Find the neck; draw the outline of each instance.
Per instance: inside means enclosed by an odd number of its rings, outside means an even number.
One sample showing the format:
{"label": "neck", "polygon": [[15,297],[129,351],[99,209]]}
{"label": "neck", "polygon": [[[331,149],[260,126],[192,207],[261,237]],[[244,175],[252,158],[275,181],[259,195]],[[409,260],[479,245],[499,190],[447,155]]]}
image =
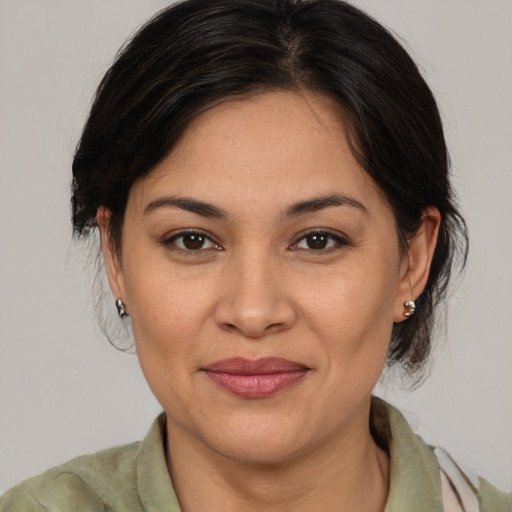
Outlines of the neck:
{"label": "neck", "polygon": [[167,425],[168,445],[172,448],[168,454],[168,465],[174,487],[183,512],[194,512],[206,510],[222,510],[227,512],[271,510],[277,512],[292,511],[296,512],[344,510],[374,512],[383,512],[387,498],[389,481],[389,456],[377,446],[371,436],[368,425],[369,410],[365,421],[350,432],[329,440],[305,452],[284,461],[266,464],[243,462],[227,458],[214,452],[177,427]]}

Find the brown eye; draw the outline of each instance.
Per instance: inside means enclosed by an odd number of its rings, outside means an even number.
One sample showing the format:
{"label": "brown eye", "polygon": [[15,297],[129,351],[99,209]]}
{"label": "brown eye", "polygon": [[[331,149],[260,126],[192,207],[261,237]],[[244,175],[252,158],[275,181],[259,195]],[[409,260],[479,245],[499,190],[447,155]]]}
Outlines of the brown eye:
{"label": "brown eye", "polygon": [[308,248],[315,250],[321,249],[325,249],[328,245],[328,243],[331,237],[325,234],[309,234],[305,239]]}
{"label": "brown eye", "polygon": [[297,249],[315,251],[319,251],[326,250],[340,246],[348,245],[348,242],[343,238],[328,232],[320,232],[312,232],[304,236],[294,244],[293,249]]}
{"label": "brown eye", "polygon": [[205,236],[198,234],[188,234],[182,236],[182,243],[185,248],[189,250],[197,250],[202,249],[204,245],[206,240]]}
{"label": "brown eye", "polygon": [[197,252],[203,250],[216,249],[220,250],[220,247],[216,244],[206,235],[200,232],[186,232],[184,233],[176,234],[169,239],[163,242],[167,247],[187,252]]}

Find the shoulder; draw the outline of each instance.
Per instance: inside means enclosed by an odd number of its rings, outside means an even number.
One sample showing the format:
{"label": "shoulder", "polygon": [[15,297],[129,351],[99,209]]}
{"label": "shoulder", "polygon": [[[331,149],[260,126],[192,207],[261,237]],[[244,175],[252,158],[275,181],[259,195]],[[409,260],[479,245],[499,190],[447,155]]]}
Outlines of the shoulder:
{"label": "shoulder", "polygon": [[[457,502],[462,504],[462,508],[458,508],[453,510],[477,510],[481,512],[512,512],[512,494],[504,492],[493,486],[486,480],[471,473],[463,471],[457,463],[443,450],[438,447],[432,449],[437,460],[442,487],[443,503],[450,503],[454,497]],[[446,510],[451,510],[451,507],[445,507]]]}
{"label": "shoulder", "polygon": [[472,475],[468,472],[463,471],[453,458],[440,448],[430,446],[414,433],[401,413],[390,404],[374,398],[372,402],[372,412],[371,419],[374,438],[389,451],[391,464],[390,490],[387,511],[401,510],[430,511],[449,511],[512,512],[512,494],[498,490],[484,479]]}
{"label": "shoulder", "polygon": [[0,512],[107,512],[120,511],[141,512],[145,510],[167,510],[171,512],[180,510],[167,467],[165,452],[165,416],[163,412],[154,422],[143,441],[101,451],[94,454],[78,457],[37,476],[25,481],[8,491],[0,500]]}
{"label": "shoulder", "polygon": [[478,497],[482,512],[500,512],[498,511],[508,512],[512,511],[512,493],[501,491],[492,485],[483,478],[479,478],[479,485],[477,491]]}
{"label": "shoulder", "polygon": [[128,506],[133,511],[133,500],[138,501],[134,492],[136,485],[136,459],[140,443],[133,443],[128,445],[112,448],[88,455],[78,457],[19,484],[7,492],[0,500],[0,512],[29,512],[82,510],[89,512],[103,512],[112,507]]}

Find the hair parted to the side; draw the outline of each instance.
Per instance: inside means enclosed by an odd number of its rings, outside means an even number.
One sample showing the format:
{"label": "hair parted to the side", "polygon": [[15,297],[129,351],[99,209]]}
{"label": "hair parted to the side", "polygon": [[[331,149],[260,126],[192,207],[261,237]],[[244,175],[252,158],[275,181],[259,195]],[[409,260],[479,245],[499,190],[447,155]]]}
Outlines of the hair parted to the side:
{"label": "hair parted to the side", "polygon": [[436,206],[443,217],[427,285],[416,301],[416,314],[404,322],[395,324],[388,359],[389,364],[398,362],[411,371],[421,368],[430,351],[435,309],[446,294],[455,254],[459,254],[463,267],[467,250],[466,224],[457,209],[449,180],[449,160],[439,113],[434,97],[409,55],[388,31],[373,19],[349,4],[338,0],[186,0],[164,9],[138,31],[120,52],[99,86],[73,162],[72,211],[75,237],[86,236],[96,225],[96,212],[101,205],[111,210],[111,240],[120,250],[123,218],[130,188],[137,179],[147,174],[172,150],[192,119],[209,106],[225,98],[273,90],[309,90],[326,95],[338,103],[355,154],[363,167],[382,191],[394,211],[401,245],[404,250],[420,225],[425,207]]}

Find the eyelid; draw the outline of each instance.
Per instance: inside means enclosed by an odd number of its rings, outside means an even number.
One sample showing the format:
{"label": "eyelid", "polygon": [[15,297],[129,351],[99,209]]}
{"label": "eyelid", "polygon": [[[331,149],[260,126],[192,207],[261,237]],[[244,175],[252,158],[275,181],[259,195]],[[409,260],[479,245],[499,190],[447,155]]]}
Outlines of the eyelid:
{"label": "eyelid", "polygon": [[[216,241],[212,235],[201,229],[191,228],[184,229],[178,230],[167,235],[162,239],[161,244],[168,249],[189,254],[205,252],[213,249],[216,250],[223,250],[222,246]],[[203,237],[213,244],[214,247],[203,248],[195,250],[189,250],[179,247],[174,244],[174,240],[187,235],[198,235]]]}
{"label": "eyelid", "polygon": [[[348,237],[342,233],[326,228],[313,228],[301,233],[297,236],[295,240],[289,247],[293,250],[302,250],[320,254],[321,253],[325,253],[334,250],[338,249],[345,246],[352,246],[352,244]],[[334,246],[328,247],[324,249],[302,249],[296,247],[299,243],[309,236],[314,234],[326,235],[332,238],[336,243]]]}

